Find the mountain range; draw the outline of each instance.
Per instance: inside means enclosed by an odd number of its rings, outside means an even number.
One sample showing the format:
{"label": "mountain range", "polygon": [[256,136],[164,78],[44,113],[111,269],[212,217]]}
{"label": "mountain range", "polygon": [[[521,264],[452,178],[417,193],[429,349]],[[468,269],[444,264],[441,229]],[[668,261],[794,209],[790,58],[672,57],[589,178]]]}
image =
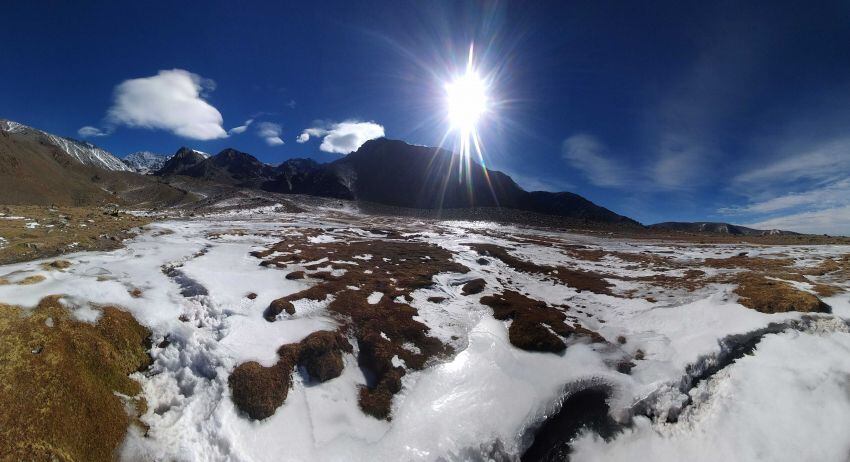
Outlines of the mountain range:
{"label": "mountain range", "polygon": [[654,230],[671,231],[689,233],[698,233],[725,234],[737,236],[779,235],[793,235],[800,234],[789,231],[777,230],[761,230],[727,223],[717,222],[664,222],[650,225],[647,227]]}
{"label": "mountain range", "polygon": [[129,166],[110,153],[92,144],[58,136],[8,120],[0,120],[0,202],[4,204],[63,205],[93,205],[111,203],[133,204],[142,206],[175,204],[193,199],[191,194],[150,177],[134,173]]}
{"label": "mountain range", "polygon": [[475,163],[462,174],[459,166],[464,160],[450,151],[408,144],[402,141],[379,138],[366,142],[356,151],[333,162],[321,164],[309,159],[290,159],[275,167],[263,163],[249,154],[232,149],[226,149],[212,157],[204,158],[183,147],[154,175],[165,177],[184,176],[239,187],[255,188],[273,192],[311,195],[368,202],[391,206],[416,209],[457,209],[479,207],[501,207],[545,214],[591,222],[611,223],[636,227],[640,224],[572,193],[526,192],[504,173],[486,169]]}
{"label": "mountain range", "polygon": [[[279,193],[312,195],[408,209],[443,210],[468,209],[509,209],[558,217],[585,223],[597,223],[637,229],[645,226],[571,192],[525,191],[506,174],[485,168],[476,162],[442,149],[408,144],[402,141],[380,138],[367,141],[357,150],[335,161],[322,164],[310,159],[290,159],[276,166],[266,164],[249,154],[228,147],[214,156],[183,146],[172,157],[144,151],[130,154],[122,160],[93,144],[55,135],[5,119],[0,120],[0,202],[12,204],[66,204],[77,205],[110,202],[156,205],[171,204],[194,200],[189,185],[215,185],[232,188],[250,188]],[[775,230],[764,231],[723,223],[698,222],[694,223],[667,222],[648,226],[649,230],[668,232],[725,234],[740,236],[793,233]]]}

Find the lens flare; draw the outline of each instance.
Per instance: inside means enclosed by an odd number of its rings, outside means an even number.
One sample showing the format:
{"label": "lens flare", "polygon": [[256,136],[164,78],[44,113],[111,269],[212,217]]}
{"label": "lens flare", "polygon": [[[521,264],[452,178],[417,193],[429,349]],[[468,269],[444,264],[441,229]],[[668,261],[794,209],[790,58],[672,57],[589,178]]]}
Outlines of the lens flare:
{"label": "lens flare", "polygon": [[474,54],[474,47],[471,43],[469,50],[467,63],[463,74],[457,76],[450,82],[444,85],[446,93],[447,115],[449,126],[446,137],[456,131],[460,173],[458,177],[460,181],[466,181],[471,194],[471,170],[474,164],[473,157],[481,167],[484,176],[489,186],[490,181],[487,172],[478,131],[478,125],[487,114],[489,110],[489,84],[487,79],[482,78],[475,67]]}
{"label": "lens flare", "polygon": [[474,70],[468,69],[466,74],[459,77],[454,81],[446,85],[448,116],[451,126],[463,132],[474,131],[480,117],[487,111],[487,89],[485,83]]}

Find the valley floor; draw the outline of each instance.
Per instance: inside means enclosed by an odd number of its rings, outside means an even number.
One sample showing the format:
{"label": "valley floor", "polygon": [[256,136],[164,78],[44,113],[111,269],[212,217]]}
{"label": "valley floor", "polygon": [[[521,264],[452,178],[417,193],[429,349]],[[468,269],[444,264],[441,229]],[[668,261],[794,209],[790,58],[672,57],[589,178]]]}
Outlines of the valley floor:
{"label": "valley floor", "polygon": [[[309,204],[298,207],[225,208],[192,217],[155,221],[117,250],[70,253],[58,260],[41,260],[0,266],[0,310],[32,311],[39,321],[14,328],[27,330],[16,356],[18,362],[52,353],[46,340],[58,322],[100,326],[91,338],[114,339],[112,306],[125,310],[150,333],[149,360],[123,364],[139,389],[104,382],[128,414],[126,435],[104,453],[128,460],[516,460],[635,460],[848,460],[850,448],[850,246],[706,244],[634,240],[542,231],[482,222],[456,222],[365,216],[345,207]],[[20,454],[48,454],[84,461],[99,434],[84,434],[60,447],[34,423],[32,431],[0,426],[0,444],[16,444]],[[75,403],[72,399],[57,403],[33,402],[15,409],[48,421],[81,406],[97,409],[100,403]],[[1,361],[0,379],[5,387],[27,367]],[[317,330],[341,334],[344,345],[304,340]],[[65,342],[92,342],[70,330]],[[599,405],[578,402],[591,390]],[[71,313],[67,320],[55,313],[59,304]]]}

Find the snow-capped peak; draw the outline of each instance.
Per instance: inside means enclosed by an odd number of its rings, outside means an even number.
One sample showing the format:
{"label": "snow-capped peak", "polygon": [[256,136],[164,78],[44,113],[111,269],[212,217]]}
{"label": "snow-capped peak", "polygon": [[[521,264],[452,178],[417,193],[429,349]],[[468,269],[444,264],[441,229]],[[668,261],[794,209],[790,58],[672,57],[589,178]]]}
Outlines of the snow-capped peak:
{"label": "snow-capped peak", "polygon": [[114,171],[131,171],[133,170],[116,157],[107,151],[90,143],[56,135],[9,120],[2,119],[0,123],[0,130],[9,133],[29,134],[42,138],[42,141],[55,146],[68,155],[83,164]]}
{"label": "snow-capped peak", "polygon": [[152,173],[160,169],[171,156],[163,155],[147,151],[140,151],[128,155],[124,157],[123,162],[136,172],[142,174],[147,174]]}
{"label": "snow-capped peak", "polygon": [[5,132],[14,133],[20,132],[27,128],[26,126],[13,121],[4,119],[0,119],[0,130]]}

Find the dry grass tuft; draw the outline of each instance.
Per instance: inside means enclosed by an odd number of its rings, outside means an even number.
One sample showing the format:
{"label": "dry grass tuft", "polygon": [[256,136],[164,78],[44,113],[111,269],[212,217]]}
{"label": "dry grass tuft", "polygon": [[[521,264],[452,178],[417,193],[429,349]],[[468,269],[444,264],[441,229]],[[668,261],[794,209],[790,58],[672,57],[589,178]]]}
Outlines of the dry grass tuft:
{"label": "dry grass tuft", "polygon": [[141,392],[139,384],[127,376],[149,365],[146,342],[150,333],[135,321],[130,314],[113,307],[106,307],[96,325],[77,321],[58,302],[58,296],[44,298],[32,311],[8,305],[0,305],[0,409],[0,453],[10,460],[56,460],[103,461],[114,460],[116,448],[120,445],[132,420],[115,391],[131,397]]}
{"label": "dry grass tuft", "polygon": [[769,279],[762,275],[750,273],[744,273],[737,276],[738,287],[734,291],[740,298],[739,302],[746,307],[765,313],[776,313],[793,311],[804,312],[830,312],[830,307],[813,294],[796,289],[786,282]]}
{"label": "dry grass tuft", "polygon": [[612,295],[610,288],[614,286],[604,279],[604,275],[594,272],[571,269],[561,266],[556,266],[541,265],[521,259],[510,254],[506,248],[494,244],[474,243],[462,244],[470,247],[481,255],[490,256],[498,259],[516,270],[523,272],[542,275],[550,279],[554,279],[579,291],[588,291],[599,294]]}
{"label": "dry grass tuft", "polygon": [[263,419],[273,415],[276,410],[285,400],[291,385],[291,374],[296,365],[303,367],[308,373],[311,379],[323,382],[338,377],[343,369],[342,352],[352,352],[352,347],[346,338],[338,332],[318,331],[312,333],[300,342],[281,346],[278,350],[279,361],[271,367],[265,367],[254,361],[244,363],[236,367],[229,377],[229,382],[234,402],[238,408],[254,419]]}
{"label": "dry grass tuft", "polygon": [[482,297],[480,302],[492,308],[496,319],[503,320],[513,320],[508,330],[510,342],[515,346],[525,350],[557,353],[567,348],[561,337],[565,338],[577,333],[590,336],[595,341],[605,341],[599,334],[580,327],[576,328],[570,326],[565,323],[566,316],[559,310],[541,301],[532,299],[512,290],[507,290],[500,294]]}

